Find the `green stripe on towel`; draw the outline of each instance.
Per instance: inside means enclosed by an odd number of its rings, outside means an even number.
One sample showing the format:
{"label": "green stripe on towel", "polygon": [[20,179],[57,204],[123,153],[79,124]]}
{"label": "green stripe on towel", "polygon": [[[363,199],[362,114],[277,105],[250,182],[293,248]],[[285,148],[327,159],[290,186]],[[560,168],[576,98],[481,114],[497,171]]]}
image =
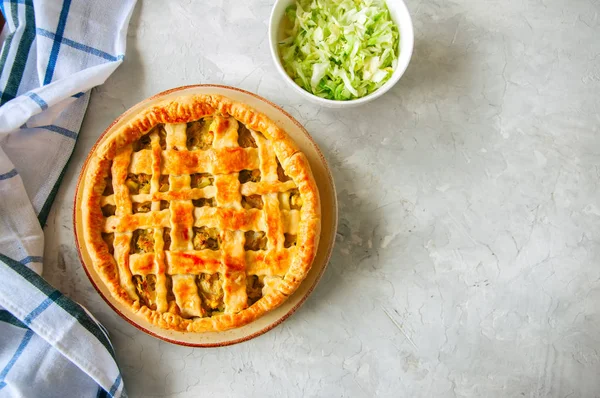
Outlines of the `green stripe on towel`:
{"label": "green stripe on towel", "polygon": [[[0,106],[16,97],[23,75],[31,47],[35,37],[35,20],[32,0],[25,0],[25,26],[23,34],[19,43],[15,57],[6,86],[0,98]],[[17,18],[18,6],[16,2],[11,2],[11,12],[13,19]]]}

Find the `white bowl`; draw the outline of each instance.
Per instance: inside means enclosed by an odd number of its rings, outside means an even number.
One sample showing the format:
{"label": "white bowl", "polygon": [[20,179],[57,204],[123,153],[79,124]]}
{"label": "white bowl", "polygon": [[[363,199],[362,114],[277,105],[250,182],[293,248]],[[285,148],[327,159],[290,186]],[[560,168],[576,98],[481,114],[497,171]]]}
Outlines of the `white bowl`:
{"label": "white bowl", "polygon": [[286,82],[297,92],[302,96],[313,103],[332,108],[344,108],[356,106],[373,100],[384,94],[396,84],[404,73],[410,61],[413,52],[414,38],[412,19],[406,6],[402,0],[385,0],[392,19],[398,27],[400,35],[399,46],[399,57],[397,66],[389,80],[381,87],[369,95],[357,99],[349,100],[331,100],[322,98],[310,93],[302,88],[292,80],[286,72],[281,62],[279,55],[278,43],[282,36],[282,21],[285,15],[285,10],[288,6],[294,4],[295,0],[276,0],[271,14],[269,26],[269,37],[271,54],[276,67]]}

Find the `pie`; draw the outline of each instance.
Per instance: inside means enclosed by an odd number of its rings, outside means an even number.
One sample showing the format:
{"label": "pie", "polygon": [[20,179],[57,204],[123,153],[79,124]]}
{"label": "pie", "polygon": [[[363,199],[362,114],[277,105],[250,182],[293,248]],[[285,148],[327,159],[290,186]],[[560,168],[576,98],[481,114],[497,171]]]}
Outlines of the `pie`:
{"label": "pie", "polygon": [[286,133],[267,117],[248,106],[219,95],[187,95],[150,104],[112,131],[109,136],[91,151],[83,177],[82,219],[84,241],[95,269],[114,298],[151,323],[165,329],[194,332],[219,331],[243,326],[281,305],[298,287],[310,270],[318,245],[321,221],[319,195],[307,158]]}

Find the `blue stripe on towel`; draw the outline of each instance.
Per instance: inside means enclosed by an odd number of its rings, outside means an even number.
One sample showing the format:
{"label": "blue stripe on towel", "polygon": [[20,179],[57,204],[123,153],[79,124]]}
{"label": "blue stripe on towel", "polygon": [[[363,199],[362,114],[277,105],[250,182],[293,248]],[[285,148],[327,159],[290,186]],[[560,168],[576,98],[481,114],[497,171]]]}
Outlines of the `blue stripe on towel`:
{"label": "blue stripe on towel", "polygon": [[70,138],[75,139],[77,138],[77,133],[75,132],[59,126],[53,125],[48,125],[44,126],[39,126],[39,128],[42,128],[51,131],[55,132],[62,135]]}
{"label": "blue stripe on towel", "polygon": [[42,110],[46,110],[48,108],[48,104],[38,95],[35,93],[29,93],[26,95],[39,105]]}
{"label": "blue stripe on towel", "polygon": [[66,25],[67,18],[71,2],[71,0],[64,0],[63,3],[55,36],[50,55],[46,72],[44,79],[43,85],[49,84],[52,80],[62,40]]}
{"label": "blue stripe on towel", "polygon": [[[67,38],[61,37],[61,43],[76,49],[99,57],[111,61],[116,61],[120,59],[120,58],[98,49],[76,42]],[[41,28],[37,28],[36,31],[37,34],[57,41],[57,35],[47,30]]]}
{"label": "blue stripe on towel", "polygon": [[24,318],[23,321],[26,325],[28,325],[43,312],[62,295],[58,290],[56,290],[49,296]]}
{"label": "blue stripe on towel", "polygon": [[17,169],[13,169],[8,172],[3,174],[0,174],[0,181],[9,179],[17,175],[19,173],[15,170]]}
{"label": "blue stripe on towel", "polygon": [[119,386],[121,382],[121,374],[119,374],[109,392],[110,397],[111,396],[115,396],[114,395],[118,389]]}
{"label": "blue stripe on towel", "polygon": [[19,261],[23,264],[25,265],[31,263],[42,263],[43,261],[43,257],[41,256],[29,256]]}
{"label": "blue stripe on towel", "polygon": [[11,359],[7,364],[0,374],[0,391],[5,385],[6,387],[5,379],[8,373],[14,365],[23,352],[30,341],[34,333],[30,330],[27,330],[24,336],[15,353]]}

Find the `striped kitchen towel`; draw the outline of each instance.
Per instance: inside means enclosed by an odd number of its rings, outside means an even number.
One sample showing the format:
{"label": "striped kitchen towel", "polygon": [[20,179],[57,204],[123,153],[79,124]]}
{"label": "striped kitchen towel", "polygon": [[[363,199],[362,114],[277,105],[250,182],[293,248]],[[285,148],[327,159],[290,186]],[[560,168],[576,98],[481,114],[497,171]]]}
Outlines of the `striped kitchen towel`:
{"label": "striped kitchen towel", "polygon": [[43,228],[67,162],[73,150],[89,99],[91,88],[103,83],[121,63],[125,52],[126,33],[135,0],[0,0],[0,7],[5,23],[0,36],[2,47],[0,55],[0,397],[50,397],[125,396],[124,385],[107,332],[86,310],[49,285],[42,277],[44,241]]}

